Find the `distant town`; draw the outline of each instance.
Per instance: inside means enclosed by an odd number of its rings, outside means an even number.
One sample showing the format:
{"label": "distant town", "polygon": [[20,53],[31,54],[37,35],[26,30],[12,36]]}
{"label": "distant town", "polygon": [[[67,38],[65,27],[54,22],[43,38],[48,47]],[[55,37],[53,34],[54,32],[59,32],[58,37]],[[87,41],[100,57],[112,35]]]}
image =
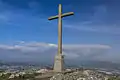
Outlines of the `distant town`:
{"label": "distant town", "polygon": [[110,70],[102,68],[93,68],[77,67],[77,68],[73,66],[74,67],[67,67],[64,73],[59,73],[55,74],[51,72],[52,70],[52,66],[50,65],[43,66],[42,64],[42,66],[38,65],[15,65],[11,66],[13,65],[7,65],[5,64],[0,66],[0,80],[120,80],[120,70],[112,69]]}

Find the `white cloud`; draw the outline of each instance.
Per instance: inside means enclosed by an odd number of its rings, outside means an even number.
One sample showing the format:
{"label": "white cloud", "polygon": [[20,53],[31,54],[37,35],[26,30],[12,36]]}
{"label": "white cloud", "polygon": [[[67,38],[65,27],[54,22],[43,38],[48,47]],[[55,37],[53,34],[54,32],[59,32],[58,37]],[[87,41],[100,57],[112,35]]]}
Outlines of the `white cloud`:
{"label": "white cloud", "polygon": [[26,43],[22,41],[22,42],[19,43],[14,45],[0,45],[0,48],[5,49],[12,50],[16,50],[16,49],[27,52],[35,51],[39,51],[37,50],[42,51],[43,51],[48,49],[52,47],[56,47],[55,44],[51,44],[43,43],[32,42]]}
{"label": "white cloud", "polygon": [[73,53],[69,53],[71,52],[67,53],[63,52],[63,55],[65,55],[65,58],[70,59],[74,59],[79,58],[79,54]]}
{"label": "white cloud", "polygon": [[62,46],[66,49],[73,49],[86,48],[96,48],[107,49],[112,48],[110,46],[106,45],[94,44],[89,45],[87,44],[82,45],[80,44],[67,44],[69,45],[64,45]]}
{"label": "white cloud", "polygon": [[[0,45],[0,53],[1,51],[0,55],[3,59],[4,56],[4,60],[6,58],[10,59],[9,58],[12,60],[13,59],[14,61],[17,57],[17,60],[21,59],[23,60],[27,60],[25,59],[30,60],[37,61],[42,60],[42,61],[46,60],[53,59],[55,55],[57,52],[57,45],[55,44],[48,43],[32,42],[27,43],[22,41],[23,42],[16,45]],[[77,60],[82,59],[89,58],[91,59],[95,57],[101,55],[99,56],[106,54],[106,51],[112,48],[108,45],[93,44],[89,45],[73,44],[64,44],[63,47],[63,54],[64,54],[66,59],[79,59]],[[7,54],[7,58],[6,56]]]}

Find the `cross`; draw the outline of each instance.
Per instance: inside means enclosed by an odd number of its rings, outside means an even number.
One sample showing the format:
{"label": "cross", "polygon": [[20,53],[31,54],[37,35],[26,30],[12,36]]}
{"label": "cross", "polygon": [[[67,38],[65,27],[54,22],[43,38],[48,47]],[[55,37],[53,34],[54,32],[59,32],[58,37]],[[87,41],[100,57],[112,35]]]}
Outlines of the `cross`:
{"label": "cross", "polygon": [[53,16],[47,19],[50,20],[57,19],[58,17],[58,54],[62,54],[62,18],[68,16],[75,14],[72,12],[70,12],[62,14],[62,8],[61,4],[59,4],[59,8],[58,12],[59,14],[55,16]]}

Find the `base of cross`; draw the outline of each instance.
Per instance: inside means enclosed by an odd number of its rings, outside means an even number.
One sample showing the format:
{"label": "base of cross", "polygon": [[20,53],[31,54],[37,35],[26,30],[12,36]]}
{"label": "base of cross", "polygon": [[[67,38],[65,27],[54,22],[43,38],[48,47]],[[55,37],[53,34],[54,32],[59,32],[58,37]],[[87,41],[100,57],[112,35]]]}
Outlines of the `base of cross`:
{"label": "base of cross", "polygon": [[64,72],[64,56],[61,54],[57,54],[55,57],[54,63],[54,67],[53,71],[56,72]]}
{"label": "base of cross", "polygon": [[54,75],[59,74],[63,74],[63,75],[67,73],[71,73],[73,71],[68,71],[56,72],[53,70],[49,70],[48,72],[44,73],[41,75],[35,76],[35,79],[44,80],[50,80],[50,77],[51,79]]}

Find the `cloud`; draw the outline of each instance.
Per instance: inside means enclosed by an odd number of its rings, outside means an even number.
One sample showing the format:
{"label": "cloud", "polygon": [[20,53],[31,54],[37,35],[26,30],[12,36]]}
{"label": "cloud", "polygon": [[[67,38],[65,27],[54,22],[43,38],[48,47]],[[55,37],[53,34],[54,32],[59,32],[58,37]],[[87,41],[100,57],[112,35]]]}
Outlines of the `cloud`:
{"label": "cloud", "polygon": [[[3,58],[4,56],[4,59],[9,60],[9,59],[14,61],[15,59],[15,62],[17,58],[18,61],[25,61],[23,60],[32,61],[50,61],[48,60],[52,61],[53,60],[55,55],[57,52],[57,45],[55,44],[48,43],[32,42],[27,42],[29,43],[25,42],[23,44],[23,40],[21,44],[21,42],[15,45],[0,45],[0,58]],[[107,45],[103,45],[97,44],[88,45],[72,44],[64,44],[63,47],[63,54],[64,54],[66,59],[84,59],[86,58],[91,59],[97,56],[106,54],[107,50],[111,49],[111,47]]]}
{"label": "cloud", "polygon": [[[40,4],[34,1],[26,1],[23,3],[18,5],[17,7],[16,3],[17,5],[18,4],[15,0],[15,2],[16,4],[13,4],[15,3],[11,4],[11,2],[7,1],[2,1],[0,0],[0,25],[5,24],[3,25],[7,25],[11,26],[9,25],[16,26],[37,26],[43,24],[45,25],[46,21],[47,23],[47,18],[45,16],[41,11],[38,16],[38,11],[41,9]],[[26,8],[21,8],[25,6],[26,6]],[[31,23],[31,24],[28,23],[32,22]]]}
{"label": "cloud", "polygon": [[[114,34],[114,35],[120,35],[120,29],[118,25],[111,25],[111,26],[107,26],[107,25],[93,25],[93,26],[91,24],[89,26],[86,26],[85,24],[76,24],[76,25],[65,25],[66,28],[73,29],[79,31],[95,32],[96,33]],[[92,22],[91,22],[92,23]],[[94,23],[93,24],[94,24]]]}
{"label": "cloud", "polygon": [[102,56],[101,55],[103,56],[105,53],[106,55],[106,53],[110,48],[111,50],[111,47],[107,45],[105,45],[95,44],[87,45],[83,44],[85,45],[77,44],[78,45],[73,44],[71,45],[63,45],[63,49],[66,53],[65,52],[66,58],[70,59],[70,58],[74,59],[72,58],[77,59],[93,59],[98,56]]}
{"label": "cloud", "polygon": [[8,20],[7,16],[6,16],[2,13],[0,13],[0,21],[7,21]]}
{"label": "cloud", "polygon": [[[120,23],[119,25],[120,21],[120,12],[117,6],[119,5],[115,4],[117,5],[113,5],[114,3],[113,4],[109,3],[109,5],[107,4],[96,5],[92,7],[90,7],[90,9],[91,11],[88,10],[86,14],[86,12],[83,12],[82,11],[78,13],[75,13],[75,17],[76,15],[79,16],[80,16],[80,18],[76,18],[76,20],[75,20],[76,22],[71,22],[73,23],[66,22],[64,26],[73,30],[73,29],[75,30],[82,31],[91,32],[100,33],[109,34],[120,35],[120,27],[119,29]],[[84,10],[85,11],[86,11],[86,9]]]}

